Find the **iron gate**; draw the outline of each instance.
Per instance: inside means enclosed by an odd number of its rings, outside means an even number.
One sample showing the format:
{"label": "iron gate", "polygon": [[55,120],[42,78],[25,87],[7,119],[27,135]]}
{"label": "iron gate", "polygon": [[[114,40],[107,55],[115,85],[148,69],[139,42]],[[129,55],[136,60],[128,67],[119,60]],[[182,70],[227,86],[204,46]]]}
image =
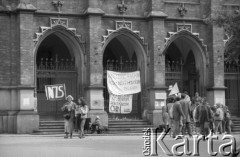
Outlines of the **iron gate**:
{"label": "iron gate", "polygon": [[166,86],[169,87],[169,85],[173,85],[177,82],[179,89],[181,92],[183,89],[183,75],[182,77],[183,66],[181,61],[171,61],[167,60],[166,62],[165,71],[165,76]]}
{"label": "iron gate", "polygon": [[74,59],[58,59],[57,56],[54,60],[51,58],[41,58],[41,59],[37,64],[37,72],[36,70],[37,76],[37,109],[41,119],[57,119],[62,118],[62,113],[60,109],[65,102],[65,100],[54,101],[50,101],[46,99],[45,89],[45,85],[60,84],[65,84],[66,88],[66,95],[70,94],[75,98],[77,98],[77,74],[74,62]]}
{"label": "iron gate", "polygon": [[232,114],[237,115],[239,115],[238,114],[240,110],[240,65],[234,61],[229,61],[231,62],[225,62],[224,68],[225,74],[225,87],[227,87],[226,91],[225,92],[225,98],[226,104],[229,108]]}
{"label": "iron gate", "polygon": [[109,119],[140,119],[141,117],[141,93],[133,94],[132,107],[132,112],[129,114],[123,114],[109,113],[109,94],[107,88],[107,70],[109,70],[119,72],[132,72],[138,70],[137,67],[137,63],[138,62],[129,60],[123,61],[122,62],[122,57],[120,57],[120,60],[107,60],[107,62],[104,68],[103,83],[104,87],[105,86],[103,94],[104,94],[104,110],[108,113]]}

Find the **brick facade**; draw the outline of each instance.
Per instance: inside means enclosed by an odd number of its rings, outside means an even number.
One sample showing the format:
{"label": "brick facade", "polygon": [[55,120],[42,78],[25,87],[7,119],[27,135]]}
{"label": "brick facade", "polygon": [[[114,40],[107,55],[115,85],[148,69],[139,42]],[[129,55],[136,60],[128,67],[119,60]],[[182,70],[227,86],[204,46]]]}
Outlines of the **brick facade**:
{"label": "brick facade", "polygon": [[[85,96],[90,105],[90,117],[100,115],[104,121],[104,125],[108,125],[108,114],[104,111],[103,84],[103,61],[104,51],[107,45],[114,36],[124,34],[130,37],[135,45],[135,50],[139,50],[137,58],[141,60],[144,67],[143,73],[144,86],[142,94],[142,118],[148,119],[152,123],[157,126],[160,122],[158,120],[161,115],[161,108],[155,105],[155,101],[163,101],[165,104],[166,97],[156,98],[156,92],[166,96],[165,73],[165,64],[166,40],[171,32],[177,32],[176,24],[181,23],[191,24],[192,28],[192,33],[199,33],[199,37],[192,36],[182,33],[199,46],[199,53],[204,53],[202,48],[201,41],[207,46],[207,54],[200,54],[203,58],[201,63],[208,63],[208,65],[201,65],[204,70],[202,76],[205,82],[204,87],[205,95],[212,105],[220,97],[224,97],[224,73],[223,62],[219,63],[217,61],[219,55],[223,55],[224,45],[223,47],[224,34],[223,30],[214,26],[206,25],[202,19],[209,15],[214,8],[220,6],[240,5],[235,1],[228,0],[223,2],[218,0],[137,0],[123,1],[127,8],[126,12],[120,13],[117,6],[123,2],[120,0],[61,0],[62,5],[59,9],[48,0],[13,0],[9,1],[3,0],[0,7],[0,100],[0,132],[19,133],[24,133],[31,132],[38,129],[38,125],[39,118],[37,113],[33,110],[37,100],[35,86],[36,88],[36,55],[38,47],[44,39],[48,35],[55,31],[55,27],[50,27],[50,18],[66,18],[68,21],[68,25],[65,29],[69,32],[70,28],[76,28],[75,34],[67,33],[63,34],[66,38],[70,38],[77,43],[72,44],[68,44],[68,47],[75,46],[73,51],[77,59],[78,71],[81,75],[78,85],[81,86],[81,95]],[[116,30],[116,21],[131,21],[133,29],[120,31]],[[181,17],[179,10],[180,6],[188,11]],[[114,30],[116,34],[109,34],[105,41],[104,40],[108,30]],[[40,32],[40,27],[47,27],[51,28],[45,32]],[[84,42],[78,45],[79,41],[76,34],[81,35],[81,38]],[[139,32],[139,35],[133,34],[135,30]],[[38,38],[36,33],[42,33]],[[24,104],[27,99],[28,105]],[[140,40],[144,37],[144,42]]]}

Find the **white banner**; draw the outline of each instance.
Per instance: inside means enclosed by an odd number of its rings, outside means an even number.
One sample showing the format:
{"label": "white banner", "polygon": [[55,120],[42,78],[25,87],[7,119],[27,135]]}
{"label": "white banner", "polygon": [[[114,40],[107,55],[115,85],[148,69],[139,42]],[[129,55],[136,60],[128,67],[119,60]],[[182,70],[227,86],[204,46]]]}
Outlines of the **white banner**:
{"label": "white banner", "polygon": [[112,113],[116,113],[127,114],[131,112],[132,110],[132,95],[116,95],[110,94],[109,103],[109,112]]}
{"label": "white banner", "polygon": [[111,93],[115,95],[127,95],[141,92],[141,86],[140,75],[140,71],[130,72],[125,73],[119,72],[107,71],[107,85],[109,93]]}
{"label": "white banner", "polygon": [[45,91],[47,99],[48,100],[65,100],[66,94],[66,89],[65,84],[56,84],[54,85],[45,85]]}

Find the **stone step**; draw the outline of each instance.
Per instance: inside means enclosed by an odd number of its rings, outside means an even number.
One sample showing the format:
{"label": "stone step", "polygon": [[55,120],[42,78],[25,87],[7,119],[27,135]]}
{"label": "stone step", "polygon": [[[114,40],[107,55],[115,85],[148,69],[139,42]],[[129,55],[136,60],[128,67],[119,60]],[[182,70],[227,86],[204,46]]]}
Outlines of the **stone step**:
{"label": "stone step", "polygon": [[124,124],[120,125],[116,124],[117,125],[109,125],[109,128],[150,128],[154,126],[151,125],[138,125]]}
{"label": "stone step", "polygon": [[145,121],[146,122],[139,121],[135,121],[137,122],[109,122],[109,125],[149,125],[149,123]]}
{"label": "stone step", "polygon": [[43,128],[44,129],[40,129],[37,131],[34,132],[59,132],[63,133],[64,132],[64,128],[60,129],[55,129]]}
{"label": "stone step", "polygon": [[110,128],[112,127],[108,128],[108,131],[127,131],[136,130],[140,131],[144,130],[144,127],[134,128],[136,127],[124,128]]}
{"label": "stone step", "polygon": [[60,125],[62,126],[40,126],[39,128],[40,130],[45,129],[64,129],[64,125]]}
{"label": "stone step", "polygon": [[40,121],[39,124],[64,124],[64,121]]}

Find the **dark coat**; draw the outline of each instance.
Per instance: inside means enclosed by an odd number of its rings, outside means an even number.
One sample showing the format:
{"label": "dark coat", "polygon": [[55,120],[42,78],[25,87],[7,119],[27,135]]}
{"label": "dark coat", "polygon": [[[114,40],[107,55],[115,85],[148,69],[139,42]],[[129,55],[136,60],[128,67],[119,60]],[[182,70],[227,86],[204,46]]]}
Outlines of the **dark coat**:
{"label": "dark coat", "polygon": [[196,109],[196,118],[200,123],[209,122],[211,121],[212,117],[210,107],[206,105],[201,105],[203,104],[199,105]]}
{"label": "dark coat", "polygon": [[181,103],[182,110],[185,116],[186,120],[186,122],[191,122],[190,117],[191,119],[191,113],[190,102],[185,100],[185,99],[181,100],[180,101],[180,105]]}
{"label": "dark coat", "polygon": [[183,116],[185,120],[185,116],[182,109],[181,105],[179,101],[176,101],[173,106],[173,119],[176,120],[180,120],[181,116]]}

